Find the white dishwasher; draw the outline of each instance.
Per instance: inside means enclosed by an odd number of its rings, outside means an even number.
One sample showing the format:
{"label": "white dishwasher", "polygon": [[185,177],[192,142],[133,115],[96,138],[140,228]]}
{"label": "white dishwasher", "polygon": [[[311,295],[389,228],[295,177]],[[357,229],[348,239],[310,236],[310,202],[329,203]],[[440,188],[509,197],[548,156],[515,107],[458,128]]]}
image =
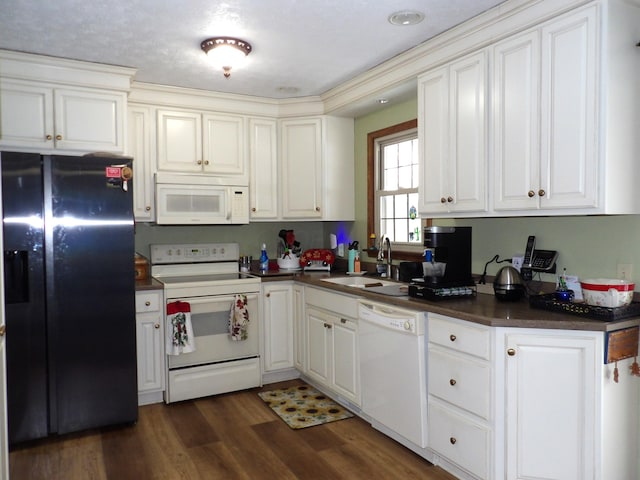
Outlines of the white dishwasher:
{"label": "white dishwasher", "polygon": [[372,418],[372,427],[385,431],[379,425],[383,426],[421,448],[426,448],[427,406],[425,325],[425,313],[360,299],[359,304],[359,338],[362,408],[363,412]]}

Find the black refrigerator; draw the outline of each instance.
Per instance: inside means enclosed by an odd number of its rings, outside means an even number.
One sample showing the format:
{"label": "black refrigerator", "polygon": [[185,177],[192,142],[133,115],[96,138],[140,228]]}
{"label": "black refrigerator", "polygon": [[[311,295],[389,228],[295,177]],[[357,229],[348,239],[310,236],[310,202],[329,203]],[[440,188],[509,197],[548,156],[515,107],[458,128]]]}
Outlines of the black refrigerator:
{"label": "black refrigerator", "polygon": [[61,434],[110,425],[132,423],[137,420],[137,383],[135,309],[134,230],[131,171],[132,158],[101,156],[46,156],[28,153],[0,152],[0,169],[2,180],[2,197],[6,334],[8,428],[10,445],[55,434]]}

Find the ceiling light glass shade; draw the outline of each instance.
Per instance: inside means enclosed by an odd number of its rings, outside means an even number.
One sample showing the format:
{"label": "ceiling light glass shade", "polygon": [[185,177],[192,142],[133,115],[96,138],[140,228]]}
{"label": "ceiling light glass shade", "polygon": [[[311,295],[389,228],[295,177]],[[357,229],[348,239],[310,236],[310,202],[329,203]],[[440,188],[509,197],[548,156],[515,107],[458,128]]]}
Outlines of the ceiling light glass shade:
{"label": "ceiling light glass shade", "polygon": [[250,44],[246,41],[231,37],[215,37],[202,41],[201,47],[216,68],[222,69],[225,77],[228,78],[232,67],[237,67],[245,62],[247,55],[251,52],[252,48]]}

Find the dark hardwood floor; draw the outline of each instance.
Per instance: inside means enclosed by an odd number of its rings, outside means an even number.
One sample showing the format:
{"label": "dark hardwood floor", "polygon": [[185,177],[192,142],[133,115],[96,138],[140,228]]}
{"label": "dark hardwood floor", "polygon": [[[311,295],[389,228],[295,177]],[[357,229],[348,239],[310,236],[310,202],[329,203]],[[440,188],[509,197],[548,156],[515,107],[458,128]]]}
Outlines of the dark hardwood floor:
{"label": "dark hardwood floor", "polygon": [[[157,404],[140,407],[137,425],[101,429],[42,440],[15,447],[10,454],[10,479],[15,480],[87,480],[206,479],[243,480],[332,479],[366,480],[405,479],[454,480],[452,476],[372,428],[364,421],[357,417],[299,430],[292,430],[269,409],[257,395],[259,388],[245,391],[172,404]],[[264,386],[263,390],[298,384],[299,380]]]}

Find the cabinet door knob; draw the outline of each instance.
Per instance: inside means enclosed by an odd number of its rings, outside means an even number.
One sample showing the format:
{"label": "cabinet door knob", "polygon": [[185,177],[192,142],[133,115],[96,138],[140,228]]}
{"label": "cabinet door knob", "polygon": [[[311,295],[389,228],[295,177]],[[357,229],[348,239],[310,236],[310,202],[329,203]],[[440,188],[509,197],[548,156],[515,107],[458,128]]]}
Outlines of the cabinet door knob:
{"label": "cabinet door knob", "polygon": [[449,338],[451,339],[449,340],[453,342],[456,341],[457,338],[456,335],[451,334]]}
{"label": "cabinet door knob", "polygon": [[151,304],[151,302],[150,301],[146,301],[145,304],[145,306],[149,307]]}
{"label": "cabinet door knob", "polygon": [[440,202],[443,204],[447,202],[445,201],[447,201],[445,197],[441,197]]}
{"label": "cabinet door knob", "polygon": [[511,348],[510,347],[507,351],[507,354],[510,356],[515,356],[516,352],[515,349]]}
{"label": "cabinet door knob", "polygon": [[447,198],[447,203],[452,203],[453,201],[453,197],[449,196]]}
{"label": "cabinet door knob", "polygon": [[527,194],[529,198],[533,198],[535,196],[535,192],[533,190],[529,190]]}
{"label": "cabinet door knob", "polygon": [[4,325],[0,325],[0,337],[4,336],[6,331],[6,326]]}
{"label": "cabinet door knob", "polygon": [[52,138],[52,135],[48,134],[47,136],[46,134],[46,140],[52,140],[53,136]]}
{"label": "cabinet door knob", "polygon": [[455,445],[457,441],[458,440],[454,437],[450,437],[450,439],[449,440],[452,445]]}
{"label": "cabinet door knob", "polygon": [[324,323],[324,327],[328,329],[330,329],[333,327],[329,324],[327,323]]}
{"label": "cabinet door knob", "polygon": [[449,382],[451,386],[455,386],[457,382],[456,381],[456,380],[452,378]]}
{"label": "cabinet door knob", "polygon": [[254,206],[252,209],[253,212],[256,212],[256,208]]}
{"label": "cabinet door knob", "polygon": [[157,322],[155,325],[154,323],[154,328],[157,329],[161,328],[160,327],[160,326]]}
{"label": "cabinet door knob", "polygon": [[202,160],[198,160],[197,163],[198,165],[202,165]]}
{"label": "cabinet door knob", "polygon": [[265,296],[265,297],[269,298],[270,297],[270,293],[266,293]]}
{"label": "cabinet door knob", "polygon": [[62,140],[62,135],[56,135],[56,140]]}
{"label": "cabinet door knob", "polygon": [[545,196],[546,193],[544,189],[541,189],[538,191],[538,195],[541,197]]}
{"label": "cabinet door knob", "polygon": [[209,165],[209,161],[207,160],[205,160],[204,163],[204,165]]}
{"label": "cabinet door knob", "polygon": [[340,319],[340,320],[342,324],[346,324],[347,323],[347,319],[343,318]]}
{"label": "cabinet door knob", "polygon": [[315,207],[315,211],[319,212],[320,211],[320,207]]}

